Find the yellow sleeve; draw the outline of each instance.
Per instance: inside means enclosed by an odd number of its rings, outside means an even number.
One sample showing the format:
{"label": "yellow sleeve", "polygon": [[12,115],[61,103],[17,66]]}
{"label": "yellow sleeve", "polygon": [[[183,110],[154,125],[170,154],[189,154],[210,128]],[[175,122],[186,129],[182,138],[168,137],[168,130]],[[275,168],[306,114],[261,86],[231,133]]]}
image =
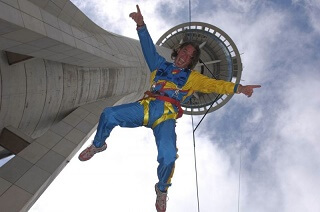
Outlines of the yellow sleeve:
{"label": "yellow sleeve", "polygon": [[233,94],[234,92],[235,87],[235,83],[222,80],[217,80],[210,78],[195,71],[192,71],[186,84],[185,87],[187,87],[195,92],[210,93],[229,94]]}
{"label": "yellow sleeve", "polygon": [[153,82],[156,74],[157,70],[155,70],[151,72],[150,79],[150,84],[151,86]]}

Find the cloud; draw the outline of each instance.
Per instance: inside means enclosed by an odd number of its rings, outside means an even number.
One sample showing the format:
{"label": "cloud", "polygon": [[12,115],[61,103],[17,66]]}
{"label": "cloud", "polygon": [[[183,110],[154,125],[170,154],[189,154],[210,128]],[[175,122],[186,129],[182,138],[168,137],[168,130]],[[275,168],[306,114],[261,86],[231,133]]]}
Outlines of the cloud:
{"label": "cloud", "polygon": [[[165,3],[170,4],[174,2],[166,0],[167,1],[154,0],[142,1],[128,2],[127,0],[113,1],[97,0],[93,0],[89,2],[85,2],[78,0],[72,0],[73,3],[79,6],[80,10],[84,12],[94,22],[106,30],[111,32],[133,38],[138,39],[136,30],[135,23],[128,15],[132,12],[136,12],[136,5],[139,4],[141,12],[148,27],[150,33],[153,39],[155,43],[159,37],[168,29],[168,23],[163,20],[158,10],[158,6]],[[176,25],[173,22],[172,26]],[[177,8],[176,6],[173,8]]]}
{"label": "cloud", "polygon": [[[315,192],[319,187],[319,176],[312,171],[319,168],[320,160],[315,158],[319,153],[318,139],[319,135],[317,130],[320,118],[318,114],[320,103],[315,91],[319,90],[319,73],[315,67],[319,67],[319,57],[315,44],[319,42],[319,37],[315,36],[313,32],[301,30],[301,24],[296,22],[290,10],[284,11],[269,6],[251,19],[246,19],[253,14],[245,14],[245,19],[237,19],[238,14],[229,14],[225,11],[219,11],[214,20],[221,25],[226,25],[227,33],[231,32],[233,39],[238,41],[242,47],[241,51],[245,53],[242,57],[245,68],[243,78],[248,82],[262,82],[262,88],[257,90],[250,101],[244,97],[235,96],[228,105],[208,117],[204,124],[205,128],[201,132],[210,135],[210,141],[217,145],[218,152],[228,154],[231,161],[237,161],[232,148],[236,147],[236,143],[242,137],[243,165],[242,199],[241,206],[246,211],[318,211],[320,207],[314,196]],[[237,168],[237,163],[231,163],[233,170]],[[231,20],[228,18],[234,18],[233,25]],[[241,27],[236,28],[235,23]]]}
{"label": "cloud", "polygon": [[[313,196],[320,187],[319,177],[320,173],[315,171],[320,168],[320,160],[318,156],[320,152],[319,144],[317,139],[320,135],[318,129],[320,117],[318,113],[320,106],[320,98],[311,93],[320,88],[318,83],[320,79],[319,74],[315,78],[307,76],[300,76],[299,80],[294,76],[289,77],[288,83],[293,84],[298,88],[305,88],[294,90],[288,86],[283,92],[283,97],[286,104],[283,110],[279,111],[272,128],[274,132],[270,136],[269,142],[265,144],[268,154],[264,154],[265,161],[273,161],[273,172],[278,180],[277,189],[281,192],[284,206],[284,211],[318,211],[320,208],[317,197]],[[305,101],[299,101],[303,95]],[[305,86],[305,82],[308,82],[308,86]]]}
{"label": "cloud", "polygon": [[310,22],[309,23],[315,31],[319,34],[320,32],[320,26],[319,22],[320,18],[320,2],[317,0],[293,0],[293,4],[297,6],[298,7],[303,7],[305,15],[308,17]]}
{"label": "cloud", "polygon": [[15,156],[13,155],[9,156],[8,156],[4,158],[0,159],[0,167],[1,167],[5,164],[11,159]]}
{"label": "cloud", "polygon": [[[319,121],[320,98],[317,93],[320,89],[320,74],[318,68],[320,64],[319,43],[319,26],[317,22],[319,2],[310,0],[280,3],[276,1],[219,1],[204,1],[193,2],[192,16],[194,21],[203,21],[220,27],[233,39],[240,50],[244,67],[242,84],[255,83],[262,84],[262,88],[256,90],[253,97],[249,99],[245,96],[237,95],[224,107],[206,117],[196,133],[196,147],[199,176],[199,189],[201,211],[236,211],[238,202],[239,173],[241,177],[240,204],[240,211],[256,211],[263,212],[276,211],[293,212],[308,211],[313,212],[320,211],[319,197],[320,183],[320,170]],[[156,181],[156,151],[152,131],[141,128],[128,130],[117,128],[112,134],[107,152],[95,156],[94,160],[82,164],[74,158],[53,184],[58,187],[50,194],[42,194],[47,197],[48,211],[61,211],[70,206],[79,211],[91,210],[104,211],[116,208],[120,211],[153,211],[155,197],[153,186]],[[196,211],[197,204],[196,197],[191,118],[185,115],[177,124],[179,156],[172,186],[169,191],[168,211]],[[94,0],[85,5],[82,1],[72,1],[83,6],[82,10],[88,13],[96,23],[109,31],[136,38],[135,25],[127,15],[135,9],[135,3],[124,1],[111,2]],[[187,4],[176,3],[174,7],[165,7],[165,5],[173,5],[171,1],[138,1],[151,34],[155,41],[170,28],[187,18]],[[76,198],[65,198],[61,193],[61,189],[70,196]],[[55,202],[61,202],[64,208],[57,208]],[[196,124],[201,117],[195,117]],[[242,163],[240,172],[240,153]]]}

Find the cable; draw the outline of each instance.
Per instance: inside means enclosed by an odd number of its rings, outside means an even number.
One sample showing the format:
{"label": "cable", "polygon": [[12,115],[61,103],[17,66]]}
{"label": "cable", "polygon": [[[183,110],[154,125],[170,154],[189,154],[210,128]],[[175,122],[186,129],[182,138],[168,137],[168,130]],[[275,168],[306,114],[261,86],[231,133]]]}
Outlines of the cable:
{"label": "cable", "polygon": [[[197,200],[197,204],[198,212],[200,212],[200,205],[199,190],[198,179],[197,162],[196,155],[195,136],[195,132],[198,128],[212,107],[215,102],[221,97],[220,93],[214,100],[211,104],[209,108],[203,116],[199,122],[196,127],[194,127],[193,110],[191,107],[191,115],[192,123],[193,135],[194,155],[194,162],[195,168],[196,182]],[[239,163],[238,192],[238,212],[240,212],[240,204],[241,178],[242,158],[242,132],[241,135],[239,151]],[[191,30],[191,0],[189,0],[189,30],[192,37]],[[213,78],[217,80],[217,78],[214,74],[200,58],[199,62],[203,64],[206,69],[211,73]],[[190,105],[192,105],[191,98],[190,100]]]}
{"label": "cable", "polygon": [[196,157],[195,142],[195,136],[194,123],[192,109],[191,111],[192,124],[193,132],[193,137],[194,153],[194,159],[195,169],[196,179],[196,183],[197,199],[197,204],[198,212],[200,212],[200,202],[199,193],[198,178],[197,163]]}
{"label": "cable", "polygon": [[[242,133],[243,131],[241,130],[240,142],[239,153],[239,177],[238,181],[239,179],[238,186],[238,212],[240,212],[240,205],[241,189],[241,178],[242,162],[242,145],[243,137],[243,133]],[[242,22],[243,23],[242,19],[244,16],[244,12],[246,11],[241,11],[241,17],[240,21],[241,19],[240,28],[240,40],[242,43],[243,39],[243,26]]]}
{"label": "cable", "polygon": [[189,30],[191,30],[191,0],[189,0]]}
{"label": "cable", "polygon": [[[195,132],[201,123],[204,119],[205,117],[208,113],[212,107],[215,102],[216,102],[218,98],[220,98],[221,95],[218,95],[215,99],[211,104],[209,108],[203,116],[199,122],[194,130],[194,132]],[[192,113],[192,108],[191,111]]]}
{"label": "cable", "polygon": [[239,175],[238,190],[238,212],[240,212],[240,194],[241,186],[240,188],[241,184],[241,176],[242,160],[242,132],[241,134],[240,144],[239,151]]}
{"label": "cable", "polygon": [[216,77],[213,72],[209,69],[205,63],[199,58],[199,62],[203,64],[207,70],[211,73],[214,79],[217,79],[217,75]]}
{"label": "cable", "polygon": [[[196,183],[197,199],[197,206],[198,212],[200,212],[200,205],[199,190],[198,179],[197,162],[196,156],[195,141],[195,136],[194,123],[192,109],[191,111],[192,124],[193,136],[194,153],[194,163],[196,179]],[[191,0],[189,0],[189,29],[191,32]],[[191,40],[191,35],[190,38]],[[191,99],[190,102],[191,104]]]}

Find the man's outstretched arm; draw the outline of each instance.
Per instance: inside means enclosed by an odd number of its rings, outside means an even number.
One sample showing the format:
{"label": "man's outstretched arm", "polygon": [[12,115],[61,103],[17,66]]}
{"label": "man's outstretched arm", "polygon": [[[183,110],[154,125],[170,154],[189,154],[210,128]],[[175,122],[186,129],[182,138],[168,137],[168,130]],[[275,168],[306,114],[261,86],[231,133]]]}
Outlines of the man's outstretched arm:
{"label": "man's outstretched arm", "polygon": [[164,58],[157,53],[155,46],[147,29],[144,23],[142,14],[138,5],[136,5],[137,9],[137,12],[133,12],[129,15],[137,24],[137,29],[140,42],[144,56],[145,59],[151,72],[157,69],[160,65],[166,61]]}
{"label": "man's outstretched arm", "polygon": [[255,88],[259,88],[262,86],[260,85],[248,85],[242,86],[244,85],[239,84],[238,90],[237,90],[238,92],[236,93],[242,93],[249,97],[251,97]]}

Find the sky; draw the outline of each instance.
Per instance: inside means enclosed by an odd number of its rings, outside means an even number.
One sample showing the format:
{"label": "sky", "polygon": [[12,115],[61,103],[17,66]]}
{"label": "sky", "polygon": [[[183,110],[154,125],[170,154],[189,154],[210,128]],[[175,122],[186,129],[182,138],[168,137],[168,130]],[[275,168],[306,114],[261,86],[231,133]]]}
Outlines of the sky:
{"label": "sky", "polygon": [[[320,0],[266,0],[262,1],[254,0],[191,0],[191,20],[209,23],[220,28],[230,36],[240,51],[243,65],[242,84],[259,84],[263,86],[256,90],[251,98],[241,95],[236,95],[222,108],[208,115],[195,133],[199,190],[200,212],[232,212],[236,211],[249,212],[268,212],[272,211],[291,212],[320,212],[320,129],[320,69]],[[155,211],[155,198],[154,185],[157,181],[156,171],[157,163],[156,159],[157,153],[152,131],[145,128],[126,129],[116,127],[109,138],[107,151],[98,154],[86,162],[80,162],[75,156],[29,211],[34,212],[105,211],[134,212]],[[139,5],[150,33],[155,42],[172,27],[189,21],[189,1],[158,0],[130,1],[92,0],[88,1],[72,0],[88,17],[105,30],[131,38],[138,39],[135,28],[135,24],[129,17],[129,13],[136,10],[135,4]],[[197,212],[197,206],[191,118],[185,114],[177,123],[177,143],[179,150],[175,173],[168,194],[169,198],[167,212]],[[90,138],[80,151],[90,145]],[[202,117],[194,117],[196,123]]]}

